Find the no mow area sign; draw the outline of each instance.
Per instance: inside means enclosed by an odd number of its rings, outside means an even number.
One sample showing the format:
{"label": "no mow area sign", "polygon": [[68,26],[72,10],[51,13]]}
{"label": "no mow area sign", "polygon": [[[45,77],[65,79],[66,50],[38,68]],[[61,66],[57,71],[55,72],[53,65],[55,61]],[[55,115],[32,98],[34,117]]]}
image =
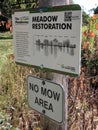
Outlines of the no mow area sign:
{"label": "no mow area sign", "polygon": [[55,121],[59,123],[63,123],[64,119],[64,109],[65,105],[64,100],[64,91],[62,86],[58,84],[51,82],[47,80],[34,77],[29,75],[27,78],[27,88],[28,102],[30,107],[44,115],[45,115]]}

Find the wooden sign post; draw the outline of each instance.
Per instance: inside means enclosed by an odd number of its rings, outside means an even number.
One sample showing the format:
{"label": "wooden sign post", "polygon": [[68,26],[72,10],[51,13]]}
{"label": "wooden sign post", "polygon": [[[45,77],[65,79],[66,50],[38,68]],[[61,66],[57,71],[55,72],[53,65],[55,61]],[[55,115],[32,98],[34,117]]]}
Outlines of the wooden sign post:
{"label": "wooden sign post", "polygon": [[[67,75],[65,75],[54,73],[50,74],[52,73],[47,72],[46,77],[43,78],[47,78],[52,80],[52,81],[56,83],[61,84],[64,86],[65,96],[65,105],[64,120],[65,120],[63,124],[61,125],[60,125],[56,123],[56,124],[50,121],[50,124],[54,126],[53,129],[56,130],[67,130],[67,117],[68,113],[67,108],[67,101],[68,87],[68,80],[66,76]],[[45,1],[41,0],[40,0],[39,5],[41,7],[56,6],[64,5],[68,5],[69,4],[69,0],[43,0]],[[47,127],[42,129],[44,130],[48,127],[46,126],[42,123],[44,128],[45,127]],[[45,117],[43,117],[44,119],[45,122]],[[50,127],[50,125],[48,126]],[[50,129],[52,128],[48,128]],[[49,124],[49,121],[48,122]]]}

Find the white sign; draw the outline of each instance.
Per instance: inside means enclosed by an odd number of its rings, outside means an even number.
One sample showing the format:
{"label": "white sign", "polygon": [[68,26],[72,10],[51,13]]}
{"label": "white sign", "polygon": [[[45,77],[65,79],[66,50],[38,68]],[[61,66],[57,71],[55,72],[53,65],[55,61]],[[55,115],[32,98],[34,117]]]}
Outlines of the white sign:
{"label": "white sign", "polygon": [[[15,57],[15,61],[21,63],[28,64],[45,68],[49,68],[53,70],[57,70],[58,71],[71,73],[79,75],[80,74],[81,52],[81,31],[82,25],[81,10],[78,5],[78,9],[74,7],[74,10],[71,9],[71,5],[68,5],[67,6],[55,7],[46,10],[49,10],[46,12],[42,10],[35,12],[31,13],[27,12],[15,12],[13,16],[13,27],[14,43]],[[68,6],[69,6],[69,10],[67,10]]]}
{"label": "white sign", "polygon": [[64,104],[65,106],[64,97],[64,91],[61,85],[54,83],[44,79],[40,79],[32,76],[28,76],[27,80],[27,84],[28,100],[29,106],[35,110],[41,113],[42,114],[43,114],[50,118],[59,123],[63,123],[64,119]]}

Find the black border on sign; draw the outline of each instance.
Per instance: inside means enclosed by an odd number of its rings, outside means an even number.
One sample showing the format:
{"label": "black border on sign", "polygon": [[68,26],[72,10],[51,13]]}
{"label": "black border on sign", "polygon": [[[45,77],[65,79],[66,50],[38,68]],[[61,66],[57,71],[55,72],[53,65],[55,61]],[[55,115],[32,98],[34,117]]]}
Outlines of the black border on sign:
{"label": "black border on sign", "polygon": [[[30,108],[36,111],[42,115],[43,115],[56,122],[60,124],[61,125],[64,123],[65,119],[65,93],[64,95],[65,91],[62,85],[61,85],[57,83],[55,83],[49,80],[42,78],[37,77],[30,75],[28,75],[27,78],[27,98],[28,104]],[[28,81],[29,77],[31,77],[37,79],[41,81],[45,81],[56,85],[60,87],[62,90],[62,121],[60,122],[57,121],[42,113],[32,108],[29,103],[28,98],[28,94],[29,96],[28,91]],[[67,113],[66,112],[66,114],[67,114]]]}

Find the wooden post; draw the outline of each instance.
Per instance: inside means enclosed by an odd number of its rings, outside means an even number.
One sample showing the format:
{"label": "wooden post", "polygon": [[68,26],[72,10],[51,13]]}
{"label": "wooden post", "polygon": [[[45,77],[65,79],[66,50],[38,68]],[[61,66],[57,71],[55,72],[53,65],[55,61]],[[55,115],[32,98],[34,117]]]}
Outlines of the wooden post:
{"label": "wooden post", "polygon": [[[43,77],[43,74],[41,74],[41,77],[52,80],[53,82],[63,85],[65,93],[65,110],[64,115],[65,113],[65,119],[64,124],[59,125],[59,124],[56,123],[51,121],[45,117],[43,115],[42,118],[42,128],[43,126],[42,130],[67,130],[67,114],[68,116],[67,111],[67,101],[68,87],[68,77],[67,79],[66,75],[59,74],[55,73],[51,73],[47,72]],[[67,5],[69,4],[69,0],[39,0],[39,7],[43,7],[54,6]]]}

